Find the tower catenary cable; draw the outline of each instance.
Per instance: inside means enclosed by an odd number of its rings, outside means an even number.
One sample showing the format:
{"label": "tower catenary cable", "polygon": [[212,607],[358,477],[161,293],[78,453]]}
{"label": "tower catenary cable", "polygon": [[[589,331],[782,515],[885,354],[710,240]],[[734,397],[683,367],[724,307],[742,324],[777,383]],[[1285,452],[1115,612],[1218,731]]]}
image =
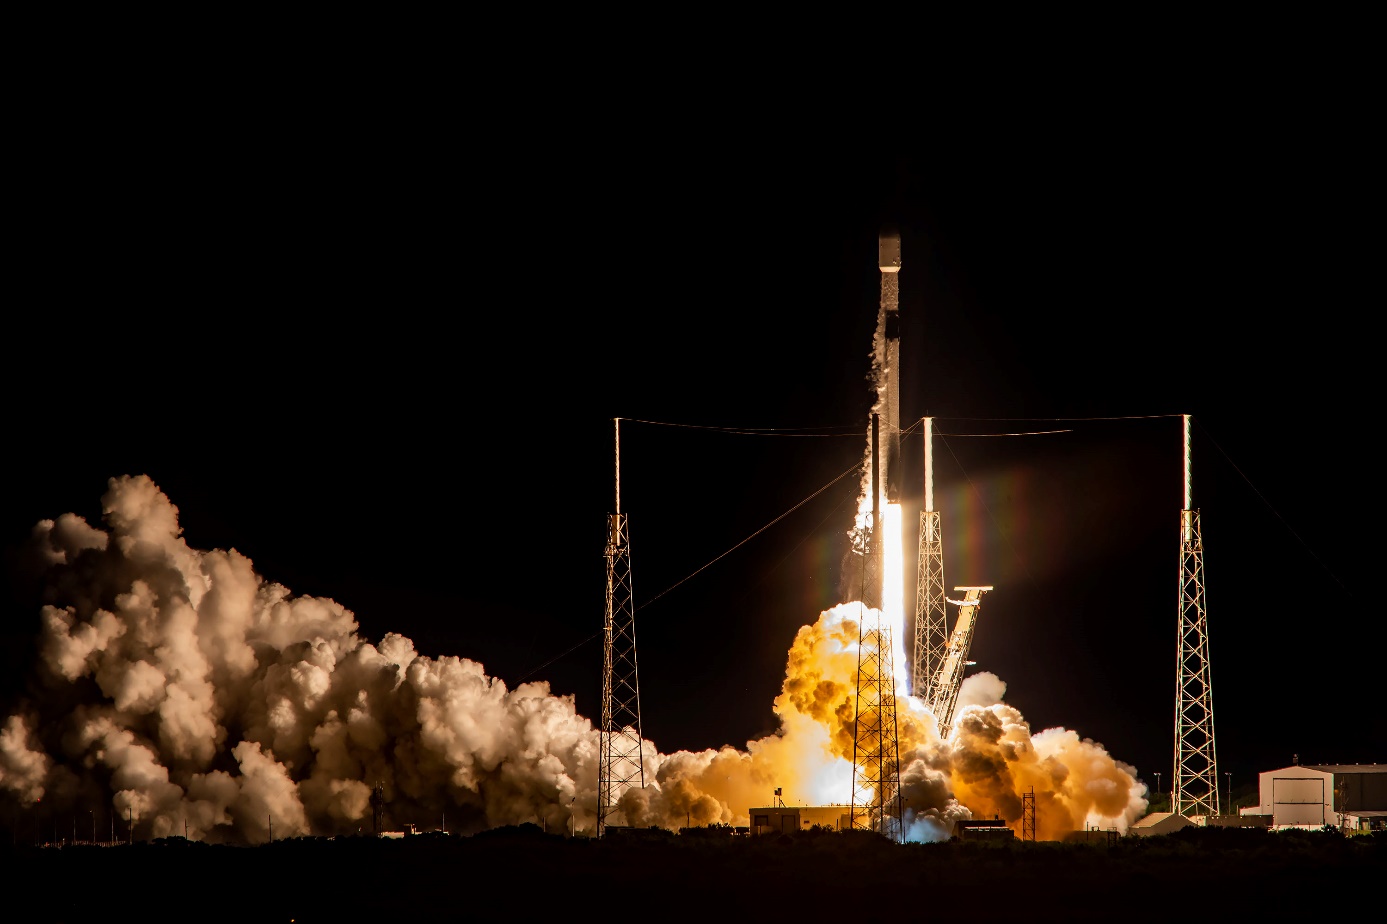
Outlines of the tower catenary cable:
{"label": "tower catenary cable", "polygon": [[602,713],[599,740],[599,771],[597,817],[597,838],[603,837],[609,824],[619,817],[620,797],[634,785],[644,789],[644,776],[636,640],[627,519],[620,509],[620,477],[619,420],[614,420],[615,470],[614,513],[609,515],[606,551],[606,598],[604,626]]}
{"label": "tower catenary cable", "polygon": [[1190,415],[1182,415],[1184,440],[1184,504],[1181,512],[1180,563],[1177,635],[1177,681],[1175,711],[1174,766],[1171,805],[1174,813],[1186,816],[1216,816],[1220,813],[1203,563],[1203,552],[1199,510],[1192,507],[1190,431]]}

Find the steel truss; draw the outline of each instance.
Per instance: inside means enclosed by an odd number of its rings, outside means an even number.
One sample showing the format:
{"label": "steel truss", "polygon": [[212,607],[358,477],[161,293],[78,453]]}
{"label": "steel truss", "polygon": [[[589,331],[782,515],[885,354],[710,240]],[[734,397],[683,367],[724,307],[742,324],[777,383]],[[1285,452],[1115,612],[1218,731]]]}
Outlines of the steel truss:
{"label": "steel truss", "polygon": [[861,609],[854,729],[853,786],[850,816],[852,827],[877,831],[893,841],[903,842],[899,764],[891,630],[882,611],[862,604]]}
{"label": "steel truss", "polygon": [[937,672],[932,684],[933,696],[930,702],[931,710],[939,724],[939,733],[942,738],[947,738],[952,728],[953,715],[964,672],[982,594],[991,590],[992,586],[963,586],[954,588],[965,592],[964,600],[948,600],[960,608],[953,632],[947,644]]}
{"label": "steel truss", "polygon": [[632,786],[644,787],[642,740],[635,628],[626,515],[618,513],[609,516],[609,538],[605,553],[607,574],[604,631],[604,658],[598,792],[597,837],[601,839],[613,815],[617,815],[620,798]]}
{"label": "steel truss", "polygon": [[1181,515],[1181,537],[1174,774],[1171,802],[1173,812],[1185,816],[1215,816],[1220,813],[1203,568],[1203,555],[1199,510],[1184,509]]}
{"label": "steel truss", "polygon": [[863,582],[859,621],[859,635],[854,724],[853,779],[849,818],[851,827],[877,831],[898,844],[903,841],[892,628],[885,613],[882,563],[885,544],[881,533],[879,471],[879,415],[873,413],[871,429],[872,491],[872,518],[862,551]]}
{"label": "steel truss", "polygon": [[933,684],[943,660],[948,639],[944,589],[942,544],[939,511],[923,510],[921,514],[917,588],[917,600],[911,682],[911,692],[927,705],[934,700]]}

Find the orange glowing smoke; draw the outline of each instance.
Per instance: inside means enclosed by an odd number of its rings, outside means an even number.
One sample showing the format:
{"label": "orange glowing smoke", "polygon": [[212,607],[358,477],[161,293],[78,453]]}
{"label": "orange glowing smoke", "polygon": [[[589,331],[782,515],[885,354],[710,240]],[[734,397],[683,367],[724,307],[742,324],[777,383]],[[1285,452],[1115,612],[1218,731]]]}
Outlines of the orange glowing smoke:
{"label": "orange glowing smoke", "polygon": [[[176,508],[147,476],[114,478],[104,499],[105,530],[71,514],[39,524],[34,539],[50,570],[53,604],[43,607],[36,697],[0,723],[0,798],[14,806],[101,804],[136,820],[138,839],[184,831],[199,840],[261,842],[271,821],[276,835],[352,833],[371,825],[370,786],[380,781],[396,818],[431,819],[446,813],[450,832],[532,822],[556,831],[591,832],[595,824],[598,733],[567,696],[555,696],[543,682],[508,688],[472,660],[420,655],[409,639],[392,632],[374,644],[358,637],[355,616],[333,600],[299,596],[255,573],[249,559],[235,551],[197,551],[182,539]],[[1055,837],[1088,823],[1123,828],[1145,808],[1145,790],[1130,769],[1072,731],[1052,729],[1033,735],[1019,712],[1002,701],[1005,685],[981,673],[963,682],[953,737],[941,742],[934,717],[898,684],[898,733],[908,837],[921,841],[947,836],[952,820],[974,813],[1018,821],[1022,794],[1035,787],[1039,836]],[[667,754],[645,742],[646,788],[624,794],[621,821],[634,825],[748,824],[748,810],[780,787],[791,804],[845,804],[851,796],[854,701],[860,618],[877,616],[857,602],[844,602],[798,630],[788,653],[775,734],[737,746]]]}

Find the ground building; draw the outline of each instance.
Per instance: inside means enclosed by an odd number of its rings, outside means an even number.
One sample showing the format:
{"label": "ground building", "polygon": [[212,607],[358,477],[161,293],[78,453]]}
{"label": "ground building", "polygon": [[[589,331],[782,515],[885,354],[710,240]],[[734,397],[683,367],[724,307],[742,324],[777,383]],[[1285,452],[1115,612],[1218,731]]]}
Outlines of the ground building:
{"label": "ground building", "polygon": [[1003,821],[998,818],[992,819],[973,819],[956,821],[953,830],[953,837],[962,841],[984,841],[1011,840],[1015,838],[1015,832]]}
{"label": "ground building", "polygon": [[753,835],[792,833],[816,827],[821,827],[837,830],[851,829],[850,807],[843,805],[815,806],[798,806],[778,805],[765,807],[753,807],[748,810],[750,819],[749,833]]}
{"label": "ground building", "polygon": [[1241,809],[1241,816],[1264,816],[1273,828],[1297,827],[1316,828],[1328,826],[1359,830],[1387,829],[1387,764],[1339,764],[1295,765],[1259,774],[1259,806]]}
{"label": "ground building", "polygon": [[1170,812],[1156,812],[1148,815],[1130,825],[1126,834],[1133,836],[1146,836],[1172,833],[1182,828],[1192,826],[1194,822],[1182,815]]}

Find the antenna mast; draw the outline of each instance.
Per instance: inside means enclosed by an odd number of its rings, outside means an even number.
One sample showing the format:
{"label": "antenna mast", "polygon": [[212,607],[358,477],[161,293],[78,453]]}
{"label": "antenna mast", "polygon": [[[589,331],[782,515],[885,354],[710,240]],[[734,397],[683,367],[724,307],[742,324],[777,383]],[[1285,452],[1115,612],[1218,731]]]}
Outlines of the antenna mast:
{"label": "antenna mast", "polygon": [[1178,618],[1174,772],[1171,799],[1172,812],[1186,816],[1215,816],[1220,815],[1203,566],[1203,553],[1199,510],[1192,508],[1190,415],[1182,415],[1184,440],[1184,506],[1181,513],[1181,534]]}
{"label": "antenna mast", "polygon": [[608,518],[608,536],[606,550],[606,600],[604,626],[604,650],[597,817],[597,837],[601,839],[613,817],[619,814],[618,804],[622,795],[632,786],[644,787],[641,726],[634,613],[629,555],[627,518],[620,510],[619,419],[614,419],[615,480],[614,511]]}
{"label": "antenna mast", "polygon": [[921,512],[919,550],[917,574],[917,602],[911,683],[911,692],[925,703],[932,703],[935,693],[933,682],[943,662],[948,637],[944,590],[942,540],[939,511],[934,510],[932,460],[932,417],[924,417],[924,505]]}

